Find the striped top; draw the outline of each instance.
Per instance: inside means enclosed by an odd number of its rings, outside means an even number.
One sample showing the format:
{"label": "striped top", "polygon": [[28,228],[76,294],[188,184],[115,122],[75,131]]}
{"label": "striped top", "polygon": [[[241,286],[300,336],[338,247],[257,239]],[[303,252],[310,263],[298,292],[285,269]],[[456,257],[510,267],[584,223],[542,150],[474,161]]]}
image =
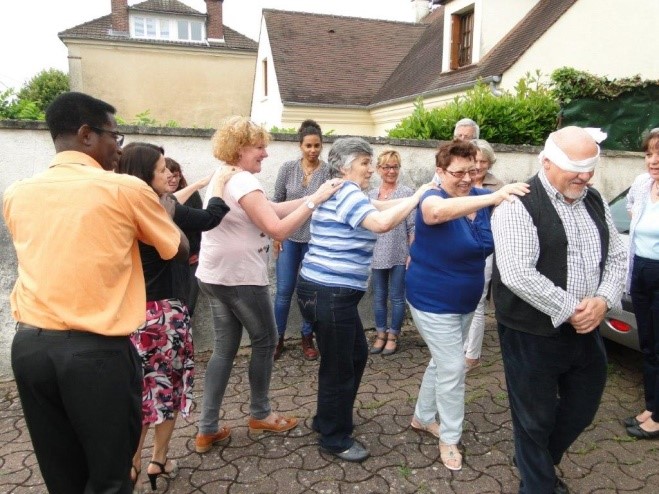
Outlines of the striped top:
{"label": "striped top", "polygon": [[352,288],[366,292],[374,246],[377,236],[372,232],[360,226],[365,217],[376,210],[355,182],[345,182],[336,194],[318,207],[312,216],[310,228],[311,236],[308,251],[303,260],[300,275],[307,280],[325,285]]}

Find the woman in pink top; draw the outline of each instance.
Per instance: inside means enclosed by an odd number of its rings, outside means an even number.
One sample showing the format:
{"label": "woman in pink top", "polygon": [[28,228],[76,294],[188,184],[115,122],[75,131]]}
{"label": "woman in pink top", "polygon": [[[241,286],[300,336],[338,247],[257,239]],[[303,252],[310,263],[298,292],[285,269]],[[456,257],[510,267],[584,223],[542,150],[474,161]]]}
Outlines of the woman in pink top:
{"label": "woman in pink top", "polygon": [[[243,117],[232,117],[218,129],[212,139],[213,153],[216,158],[241,170],[228,181],[224,191],[224,198],[230,210],[220,227],[203,233],[197,273],[201,291],[209,296],[215,331],[214,350],[207,367],[199,429],[196,439],[196,452],[203,453],[210,450],[213,444],[226,440],[231,435],[228,427],[218,427],[220,408],[241,339],[243,326],[247,330],[251,343],[252,354],[249,367],[250,397],[250,417],[248,423],[250,431],[286,432],[298,424],[297,418],[285,417],[271,410],[268,394],[277,335],[268,277],[268,260],[271,237],[280,241],[286,239],[308,219],[317,205],[326,200],[338,190],[343,180],[338,179],[328,180],[315,192],[303,198],[279,203],[269,202],[260,181],[253,175],[260,172],[262,162],[268,155],[265,149],[271,137],[266,130]],[[208,190],[212,190],[220,168],[213,177]]]}

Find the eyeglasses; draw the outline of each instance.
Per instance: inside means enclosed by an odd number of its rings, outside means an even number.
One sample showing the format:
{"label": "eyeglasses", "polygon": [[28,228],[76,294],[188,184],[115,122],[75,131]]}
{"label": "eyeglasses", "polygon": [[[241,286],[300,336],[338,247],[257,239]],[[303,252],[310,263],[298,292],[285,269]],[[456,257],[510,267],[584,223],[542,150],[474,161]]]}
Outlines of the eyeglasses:
{"label": "eyeglasses", "polygon": [[104,132],[112,135],[116,141],[119,146],[122,146],[125,137],[124,134],[119,133],[119,132],[101,128],[92,126],[88,126],[92,129],[100,133],[104,133]]}
{"label": "eyeglasses", "polygon": [[469,169],[471,170],[463,171],[457,171],[443,170],[447,173],[448,173],[458,179],[462,179],[467,173],[471,177],[478,175],[480,171],[479,169]]}
{"label": "eyeglasses", "polygon": [[386,172],[393,171],[398,171],[400,168],[399,164],[398,166],[377,166],[381,169]]}

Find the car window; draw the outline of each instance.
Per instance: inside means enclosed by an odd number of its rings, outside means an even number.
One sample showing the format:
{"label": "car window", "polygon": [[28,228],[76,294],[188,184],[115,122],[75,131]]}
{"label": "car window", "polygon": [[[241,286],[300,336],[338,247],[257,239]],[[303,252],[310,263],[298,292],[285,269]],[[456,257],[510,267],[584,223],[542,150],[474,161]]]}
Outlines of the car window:
{"label": "car window", "polygon": [[628,188],[609,203],[613,221],[617,230],[621,233],[629,233],[630,223],[631,220],[628,212],[626,208],[626,199],[629,188]]}

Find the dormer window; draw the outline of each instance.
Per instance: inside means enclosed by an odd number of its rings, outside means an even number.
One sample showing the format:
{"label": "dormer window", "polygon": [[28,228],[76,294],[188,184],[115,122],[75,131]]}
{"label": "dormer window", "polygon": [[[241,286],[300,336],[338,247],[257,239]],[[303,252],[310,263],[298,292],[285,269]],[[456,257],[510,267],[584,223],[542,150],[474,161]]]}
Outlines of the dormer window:
{"label": "dormer window", "polygon": [[451,37],[450,68],[454,70],[472,63],[472,55],[474,32],[474,12],[473,9],[466,12],[451,14]]}
{"label": "dormer window", "polygon": [[131,37],[139,39],[147,39],[194,42],[203,42],[205,39],[205,29],[203,21],[184,19],[170,19],[165,17],[161,17],[140,15],[132,15],[130,19]]}

